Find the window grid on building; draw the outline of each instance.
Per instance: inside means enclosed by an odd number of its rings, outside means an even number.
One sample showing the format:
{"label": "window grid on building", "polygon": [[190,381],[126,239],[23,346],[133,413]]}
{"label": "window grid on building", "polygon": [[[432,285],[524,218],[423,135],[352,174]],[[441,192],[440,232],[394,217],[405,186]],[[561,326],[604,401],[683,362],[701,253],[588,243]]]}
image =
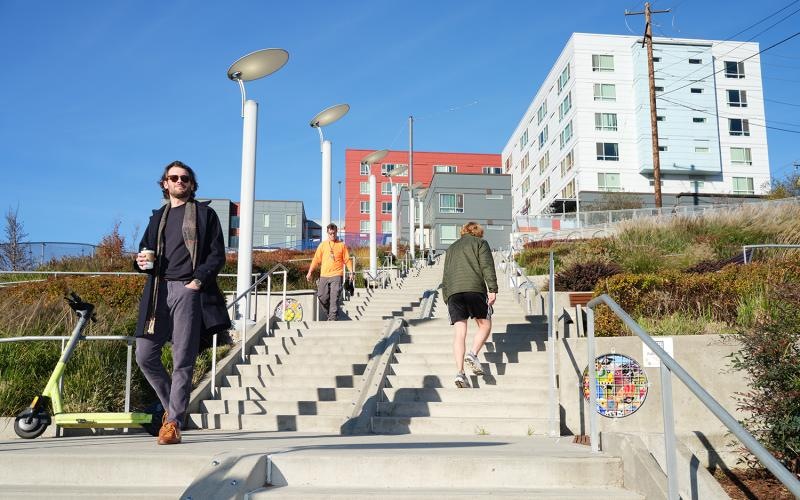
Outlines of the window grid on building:
{"label": "window grid on building", "polygon": [[614,55],[592,54],[592,71],[599,72],[609,72],[614,71]]}
{"label": "window grid on building", "polygon": [[597,160],[606,161],[619,161],[619,154],[618,143],[596,143],[596,154]]}
{"label": "window grid on building", "polygon": [[455,193],[439,193],[439,213],[464,213],[464,205],[463,194]]}
{"label": "window grid on building", "polygon": [[604,173],[600,172],[598,175],[598,190],[606,192],[617,192],[622,191],[619,173]]}

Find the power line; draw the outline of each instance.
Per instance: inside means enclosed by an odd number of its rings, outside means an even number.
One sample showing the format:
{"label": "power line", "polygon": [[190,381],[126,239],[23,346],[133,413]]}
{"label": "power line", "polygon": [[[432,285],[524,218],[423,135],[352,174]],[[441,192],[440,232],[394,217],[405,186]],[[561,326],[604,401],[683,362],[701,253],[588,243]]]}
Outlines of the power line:
{"label": "power line", "polygon": [[[796,32],[780,41],[745,58],[738,62],[744,62],[773,48],[792,39],[800,34],[800,32]],[[665,92],[661,94],[662,98],[665,95],[672,93],[687,87],[699,81],[705,80],[725,70],[725,66],[719,70],[714,72],[710,75],[701,78],[695,81],[692,81],[687,84]]]}
{"label": "power line", "polygon": [[796,107],[800,107],[800,104],[796,104],[784,102],[776,100],[764,98],[763,100],[779,104]]}
{"label": "power line", "polygon": [[[724,119],[744,119],[740,117],[731,117],[721,116],[710,112],[704,109],[700,109],[680,102],[669,99],[664,98],[663,100],[671,103],[677,105],[690,109],[690,110]],[[754,122],[748,118],[748,122],[750,125],[762,127],[769,129],[787,132],[800,134],[800,130],[792,130]]]}

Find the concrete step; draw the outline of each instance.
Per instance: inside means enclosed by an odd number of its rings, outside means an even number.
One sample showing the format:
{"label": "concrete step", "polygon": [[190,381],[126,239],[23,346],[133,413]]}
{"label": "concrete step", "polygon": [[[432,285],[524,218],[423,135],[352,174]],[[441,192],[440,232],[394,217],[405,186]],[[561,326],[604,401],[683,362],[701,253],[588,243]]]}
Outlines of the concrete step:
{"label": "concrete step", "polygon": [[389,500],[398,499],[433,500],[497,499],[518,500],[528,500],[536,498],[567,500],[610,499],[629,500],[639,500],[645,497],[621,488],[584,487],[562,488],[507,488],[503,487],[489,488],[485,487],[469,488],[390,488],[313,487],[284,486],[263,488],[250,493],[248,498],[255,500],[263,498],[273,498],[277,497],[290,499],[299,498],[337,500],[362,499],[364,500],[380,498]]}
{"label": "concrete step", "polygon": [[549,431],[549,420],[545,418],[526,417],[522,418],[462,417],[390,417],[376,416],[371,418],[372,432],[378,434],[408,434],[435,435],[461,435],[465,436],[486,435],[515,436],[535,435],[544,437]]}
{"label": "concrete step", "polygon": [[352,401],[355,394],[356,388],[312,387],[303,388],[295,387],[289,388],[241,387],[219,387],[220,400],[240,400],[263,401],[294,401],[298,400],[321,401]]}
{"label": "concrete step", "polygon": [[[448,352],[452,354],[453,349],[452,342],[452,338],[448,341],[444,339],[434,339],[428,340],[417,338],[412,339],[402,334],[398,343],[396,352],[405,353],[428,353],[432,354],[437,353]],[[487,342],[484,346],[483,353],[494,353],[501,352],[505,353],[536,352],[545,353],[546,342],[530,342],[525,339],[507,339],[503,342]],[[471,342],[471,338],[467,338],[467,346]]]}
{"label": "concrete step", "polygon": [[282,346],[272,346],[258,345],[254,346],[251,356],[256,355],[272,355],[290,358],[293,355],[301,354],[310,356],[315,355],[325,356],[348,355],[355,353],[370,353],[379,342],[377,339],[366,342],[357,342],[353,343],[349,342],[327,343],[322,344],[318,343],[311,343],[302,345]]}
{"label": "concrete step", "polygon": [[191,429],[247,430],[258,431],[290,431],[336,433],[340,432],[341,426],[345,420],[345,416],[319,415],[298,415],[294,414],[276,415],[219,414],[189,414],[187,420],[187,427]]}
{"label": "concrete step", "polygon": [[332,362],[340,363],[363,363],[368,361],[368,354],[356,351],[353,353],[338,353],[334,355],[318,353],[307,353],[301,348],[290,354],[251,354],[248,359],[250,364],[257,365],[277,365],[281,366],[292,365],[297,365],[306,366],[318,364],[328,364]]}
{"label": "concrete step", "polygon": [[535,418],[546,419],[549,409],[546,404],[505,402],[501,405],[489,404],[482,402],[388,402],[378,403],[378,417],[460,417],[466,415],[479,418]]}
{"label": "concrete step", "polygon": [[234,367],[234,374],[240,375],[244,377],[260,377],[279,376],[283,377],[300,376],[346,375],[362,375],[366,367],[366,363],[336,363],[302,365],[298,364],[274,365],[267,365],[239,364]]}
{"label": "concrete step", "polygon": [[[492,377],[494,376],[506,378],[513,377],[521,377],[528,380],[535,379],[539,379],[541,374],[546,374],[547,363],[488,363],[482,362],[481,366],[484,371],[483,377]],[[452,359],[442,363],[412,362],[393,363],[391,366],[392,374],[401,376],[406,375],[447,374],[453,372],[455,375],[455,361]],[[473,373],[471,369],[465,362],[464,369],[467,374]]]}
{"label": "concrete step", "polygon": [[[387,375],[386,380],[386,387],[395,388],[454,388],[455,369],[453,366],[449,373],[409,375]],[[540,386],[547,383],[547,373],[534,377],[497,377],[489,376],[479,377],[466,373],[471,388],[497,387],[522,389]]]}
{"label": "concrete step", "polygon": [[350,401],[318,401],[314,400],[280,401],[216,400],[206,400],[201,403],[201,412],[215,414],[243,414],[254,415],[258,414],[281,415],[342,415],[353,406]]}
{"label": "concrete step", "polygon": [[230,375],[225,377],[227,387],[258,387],[281,388],[327,388],[331,387],[342,388],[353,388],[358,386],[361,382],[361,377],[353,375],[306,376],[267,376],[255,377],[234,375]]}
{"label": "concrete step", "polygon": [[383,392],[387,401],[398,402],[436,402],[459,403],[473,403],[478,402],[496,404],[515,403],[546,404],[549,393],[546,387],[517,388],[485,387],[477,389],[467,388],[462,389],[452,386],[441,388],[384,388]]}
{"label": "concrete step", "polygon": [[3,500],[14,500],[47,499],[56,498],[60,500],[100,499],[117,498],[129,500],[172,500],[179,497],[186,487],[152,487],[141,485],[134,486],[110,485],[75,486],[64,486],[52,484],[23,485],[5,484],[0,488]]}
{"label": "concrete step", "polygon": [[[542,366],[546,366],[548,361],[545,353],[531,351],[515,352],[491,352],[481,351],[478,357],[482,362],[493,363],[507,363],[534,364]],[[445,351],[439,352],[420,352],[416,353],[400,352],[395,353],[394,358],[397,363],[413,363],[417,362],[436,363],[450,362],[454,359],[452,349],[452,347],[449,352]]]}
{"label": "concrete step", "polygon": [[344,321],[307,321],[286,323],[284,322],[275,324],[275,332],[298,332],[323,330],[327,331],[338,330],[346,330],[356,324],[362,329],[372,329],[377,330],[381,329],[384,325],[382,321],[372,321],[368,322],[362,321]]}
{"label": "concrete step", "polygon": [[[433,453],[429,450],[393,449],[383,453],[361,450],[357,453],[334,450],[310,450],[272,454],[271,484],[275,486],[322,487],[337,488],[345,485],[349,488],[385,488],[387,492],[405,488],[416,488],[423,484],[427,488],[485,488],[489,486],[508,488],[570,488],[591,485],[621,488],[623,480],[621,459],[602,455],[591,457],[585,451],[580,456],[568,450],[521,456],[491,454],[491,446],[486,446],[484,454],[461,454],[456,451]],[[532,446],[540,438],[531,438]]]}

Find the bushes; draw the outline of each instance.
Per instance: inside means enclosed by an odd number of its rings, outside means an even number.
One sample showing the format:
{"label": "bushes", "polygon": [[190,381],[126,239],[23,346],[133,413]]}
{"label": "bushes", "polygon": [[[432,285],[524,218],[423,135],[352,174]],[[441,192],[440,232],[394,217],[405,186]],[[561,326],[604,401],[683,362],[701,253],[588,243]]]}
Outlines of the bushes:
{"label": "bushes", "polygon": [[565,269],[561,272],[555,275],[555,289],[558,291],[592,291],[600,280],[620,273],[622,271],[621,267],[611,262],[595,261],[589,261],[585,263],[576,263]]}

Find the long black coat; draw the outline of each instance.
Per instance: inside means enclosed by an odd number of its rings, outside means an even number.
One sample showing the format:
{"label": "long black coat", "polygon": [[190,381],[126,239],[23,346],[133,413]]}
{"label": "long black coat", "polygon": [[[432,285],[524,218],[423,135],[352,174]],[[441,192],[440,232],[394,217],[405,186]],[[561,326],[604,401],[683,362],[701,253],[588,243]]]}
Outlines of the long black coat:
{"label": "long black coat", "polygon": [[[208,202],[197,202],[197,251],[196,266],[193,277],[201,280],[202,329],[204,336],[228,330],[231,325],[225,302],[216,280],[218,274],[225,264],[225,246],[219,218]],[[134,269],[139,272],[149,274],[140,302],[138,319],[135,333],[136,337],[143,336],[147,319],[150,315],[151,300],[154,289],[155,277],[154,270],[140,270],[134,261]],[[154,210],[138,248],[156,249],[159,223],[166,206],[162,206],[159,210]]]}

